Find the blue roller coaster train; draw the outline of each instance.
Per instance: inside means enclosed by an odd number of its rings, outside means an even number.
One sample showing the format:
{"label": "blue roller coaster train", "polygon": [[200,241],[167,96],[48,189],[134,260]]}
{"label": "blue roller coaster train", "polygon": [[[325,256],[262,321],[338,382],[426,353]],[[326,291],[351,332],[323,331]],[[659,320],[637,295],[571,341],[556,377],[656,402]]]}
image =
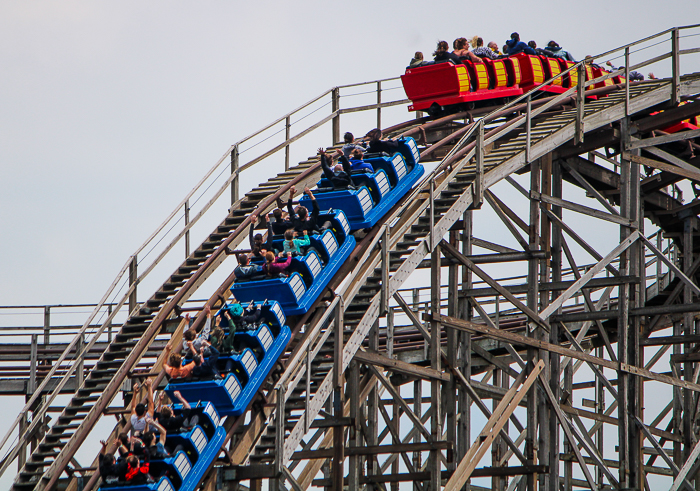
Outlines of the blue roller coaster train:
{"label": "blue roller coaster train", "polygon": [[[164,459],[150,459],[149,472],[154,482],[138,485],[121,482],[102,485],[101,489],[115,489],[133,491],[192,491],[199,485],[207,470],[217,456],[226,436],[222,421],[224,417],[241,415],[245,412],[290,340],[291,330],[287,323],[287,316],[301,315],[307,312],[356,247],[354,232],[373,227],[418,182],[424,172],[415,140],[411,137],[398,139],[398,151],[394,155],[380,154],[368,155],[366,159],[375,169],[375,173],[352,175],[356,190],[335,190],[326,179],[320,179],[314,192],[320,209],[319,223],[330,222],[331,227],[311,237],[311,249],[304,255],[293,258],[286,277],[255,279],[234,282],[231,291],[236,300],[261,309],[261,318],[254,328],[234,333],[234,352],[219,356],[216,366],[231,368],[224,376],[203,380],[172,379],[164,389],[173,401],[176,390],[188,401],[197,401],[190,411],[200,419],[196,426],[166,435],[165,449],[181,449]],[[275,236],[272,243],[280,250],[283,237]],[[299,203],[310,208],[309,198],[305,196]],[[174,414],[182,413],[182,405],[173,405]]]}

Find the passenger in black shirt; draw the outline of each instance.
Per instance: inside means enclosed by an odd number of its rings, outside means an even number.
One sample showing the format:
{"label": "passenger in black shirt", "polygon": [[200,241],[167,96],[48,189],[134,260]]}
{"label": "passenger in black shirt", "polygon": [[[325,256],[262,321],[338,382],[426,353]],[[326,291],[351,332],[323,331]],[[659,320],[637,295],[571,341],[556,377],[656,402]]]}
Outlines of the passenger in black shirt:
{"label": "passenger in black shirt", "polygon": [[321,227],[316,223],[320,213],[320,210],[314,196],[309,188],[305,187],[304,192],[310,197],[312,204],[312,211],[310,217],[307,209],[303,206],[298,206],[296,210],[293,207],[292,199],[297,189],[293,185],[290,190],[287,204],[290,220],[292,223],[292,227],[299,234],[303,234],[305,230],[314,233],[321,233],[322,230],[331,227],[330,222],[325,222]]}
{"label": "passenger in black shirt", "polygon": [[289,229],[293,227],[291,221],[283,217],[283,212],[282,207],[277,207],[273,212],[273,219],[271,222],[271,224],[274,235],[282,235]]}
{"label": "passenger in black shirt", "polygon": [[183,397],[179,391],[175,391],[174,395],[183,405],[183,409],[180,415],[174,415],[172,409],[167,406],[160,407],[165,396],[164,392],[160,392],[159,403],[159,412],[156,412],[156,417],[159,424],[170,434],[178,433],[185,428],[190,428],[194,426],[198,423],[198,415],[191,415],[191,407],[187,400]]}
{"label": "passenger in black shirt", "polygon": [[273,229],[267,215],[264,215],[264,220],[266,224],[267,232],[267,240],[263,242],[263,238],[262,234],[258,233],[254,235],[254,227],[258,220],[258,216],[254,213],[251,217],[251,222],[249,232],[249,240],[251,248],[252,249],[268,250],[273,251]]}
{"label": "passenger in black shirt", "polygon": [[399,151],[399,142],[392,140],[381,140],[383,135],[381,129],[376,128],[367,133],[366,137],[369,138],[369,142],[368,153],[379,153],[384,152],[391,155]]}
{"label": "passenger in black shirt", "polygon": [[344,190],[354,186],[350,175],[351,171],[350,163],[344,156],[343,151],[339,149],[335,152],[340,158],[341,163],[331,167],[332,161],[332,157],[328,156],[323,148],[318,148],[318,154],[320,155],[321,163],[324,175],[332,184],[335,190]]}
{"label": "passenger in black shirt", "polygon": [[123,458],[117,462],[113,454],[106,452],[107,446],[106,441],[102,440],[100,442],[102,447],[98,457],[99,465],[99,472],[103,482],[106,484],[114,484],[119,481],[124,481],[126,472],[126,462]]}
{"label": "passenger in black shirt", "polygon": [[439,63],[443,62],[452,61],[456,65],[462,64],[462,60],[455,54],[450,52],[448,43],[445,41],[439,41],[436,50],[433,54],[435,63]]}

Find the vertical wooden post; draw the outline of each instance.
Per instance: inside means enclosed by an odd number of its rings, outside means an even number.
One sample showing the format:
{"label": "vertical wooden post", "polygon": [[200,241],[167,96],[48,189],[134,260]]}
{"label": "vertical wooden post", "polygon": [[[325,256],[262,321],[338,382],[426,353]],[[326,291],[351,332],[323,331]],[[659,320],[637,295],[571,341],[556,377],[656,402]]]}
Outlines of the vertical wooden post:
{"label": "vertical wooden post", "polygon": [[389,241],[389,228],[388,224],[385,224],[382,229],[381,254],[382,252],[381,271],[381,297],[380,316],[386,314],[388,308],[389,298],[390,264]]}
{"label": "vertical wooden post", "polygon": [[[380,105],[382,100],[381,95],[382,90],[381,85],[381,81],[377,81],[377,105]],[[376,126],[377,128],[381,128],[381,107],[377,107],[377,122]]]}
{"label": "vertical wooden post", "polygon": [[239,199],[239,177],[238,173],[239,163],[239,146],[235,144],[231,152],[231,174],[236,176],[231,180],[231,205],[233,206]]}
{"label": "vertical wooden post", "polygon": [[286,387],[282,383],[277,389],[276,399],[275,444],[275,458],[274,463],[275,469],[275,478],[270,480],[271,489],[278,489],[281,482],[282,470],[284,459],[284,451],[285,447],[284,443],[285,429],[285,407]]}
{"label": "vertical wooden post", "polygon": [[332,120],[332,141],[334,145],[340,142],[340,112],[339,114],[340,106],[340,100],[339,89],[340,88],[336,87],[332,89],[331,97],[332,95],[332,112],[335,113]]}
{"label": "vertical wooden post", "polygon": [[[454,375],[452,375],[449,381],[443,384],[443,398],[445,402],[444,410],[446,425],[445,434],[448,441],[455,442],[457,439],[457,415],[456,408],[458,387]],[[455,264],[450,264],[448,268],[448,307],[447,314],[452,317],[459,318],[459,267]],[[445,327],[447,336],[447,361],[451,367],[458,367],[459,339],[457,329]],[[458,250],[458,245],[459,235],[457,230],[451,230],[449,234],[449,243]],[[455,459],[447,463],[447,470],[455,470],[457,461]]]}
{"label": "vertical wooden post", "polygon": [[[460,384],[459,389],[458,411],[460,416],[459,421],[455,461],[460,462],[471,446],[471,396]],[[460,332],[459,355],[459,366],[468,379],[471,375],[471,334],[466,332]],[[473,211],[468,210],[463,213],[462,246],[462,254],[468,256],[472,254]],[[464,296],[461,300],[460,316],[467,320],[472,320],[473,310],[468,298]],[[462,290],[472,289],[472,273],[470,269],[462,266]],[[465,487],[468,491],[471,486],[468,482]]]}
{"label": "vertical wooden post", "polygon": [[474,182],[474,196],[472,208],[477,209],[481,208],[483,203],[484,185],[484,126],[483,119],[481,119],[478,124],[475,153],[476,169],[476,174]]}
{"label": "vertical wooden post", "polygon": [[85,343],[84,334],[81,334],[76,345],[76,363],[77,367],[74,373],[75,383],[75,390],[82,386],[84,379],[84,361],[83,354]]}
{"label": "vertical wooden post", "polygon": [[[21,440],[22,443],[19,444],[18,461],[18,472],[22,471],[23,468],[26,462],[27,452],[27,445],[26,440]],[[22,439],[22,437],[28,428],[29,424],[26,411],[21,415],[21,419],[19,423],[19,438]]]}
{"label": "vertical wooden post", "polygon": [[[618,371],[618,407],[619,461],[619,481],[622,488],[633,487],[630,472],[630,448],[632,444],[630,440],[629,404],[630,378],[626,372]],[[627,285],[620,285],[618,291],[618,359],[620,363],[629,363],[629,289]],[[620,216],[629,218],[631,214],[631,164],[629,160],[620,158]],[[624,118],[621,122],[621,139],[622,151],[626,150],[629,139],[629,118]],[[621,275],[629,275],[629,254],[627,250],[620,255],[618,268]],[[628,227],[620,226],[620,242],[628,237],[631,231]]]}
{"label": "vertical wooden post", "polygon": [[532,125],[531,112],[531,95],[528,95],[526,102],[526,137],[525,156],[525,160],[526,164],[530,164],[531,140],[531,129]]}
{"label": "vertical wooden post", "polygon": [[[418,418],[422,418],[422,380],[419,379],[414,382],[414,391],[413,397],[414,399],[413,410]],[[421,452],[413,451],[412,462],[415,469],[420,469],[422,466]],[[418,431],[415,435],[413,441],[415,443],[421,443],[422,433]],[[421,491],[422,488],[419,486],[417,482],[414,482],[413,491]]]}
{"label": "vertical wooden post", "polygon": [[50,343],[50,306],[44,306],[44,327],[43,325],[44,344],[47,348]]}
{"label": "vertical wooden post", "polygon": [[[529,465],[537,465],[538,457],[540,448],[538,434],[539,419],[538,414],[538,391],[532,391],[528,394],[527,405],[527,429],[525,449],[525,456]],[[528,282],[527,307],[538,312],[539,288],[538,278],[539,266],[537,259],[530,259],[528,263]],[[539,249],[539,237],[540,215],[539,201],[531,198],[530,203],[529,230],[529,247],[532,252]],[[530,189],[535,193],[540,193],[540,163],[538,159],[530,163]],[[539,358],[539,351],[528,347],[526,368],[528,375],[532,371]],[[536,491],[538,478],[537,474],[527,474],[527,491]],[[541,328],[535,326],[530,336],[541,339]],[[548,431],[544,428],[539,428],[539,432]]]}
{"label": "vertical wooden post", "polygon": [[394,312],[393,308],[389,308],[387,312],[386,323],[387,321],[387,340],[386,345],[387,351],[387,355],[390,359],[394,357]]}
{"label": "vertical wooden post", "polygon": [[[359,419],[361,415],[359,410],[361,402],[359,399],[359,367],[357,362],[353,360],[348,366],[349,372],[349,379],[347,382],[347,389],[349,393],[350,403],[350,413],[351,425],[349,429],[349,448],[361,446],[360,434],[361,428]],[[354,491],[360,489],[360,470],[361,456],[349,454],[348,489]]]}
{"label": "vertical wooden post", "polygon": [[[559,282],[562,278],[562,230],[558,225],[548,220],[550,225],[551,243],[551,258],[550,262],[552,282]],[[550,473],[549,480],[550,486],[554,486],[559,481],[560,469],[560,449],[559,428],[557,418],[553,417],[550,422],[550,454],[549,459]],[[562,392],[560,381],[561,377],[560,356],[550,352],[550,388],[556,400],[561,400]],[[552,196],[562,199],[562,169],[559,161],[551,163],[552,176],[551,181],[551,188]],[[560,327],[558,323],[551,323],[552,331],[550,335],[550,342],[557,342]],[[562,217],[562,208],[557,206],[552,206],[552,212],[558,217]]]}
{"label": "vertical wooden post", "polygon": [[138,277],[137,270],[137,256],[132,254],[131,261],[129,267],[129,287],[133,288],[129,296],[129,313],[133,312],[137,305],[137,281]]}
{"label": "vertical wooden post", "polygon": [[577,108],[577,112],[575,130],[575,144],[581,144],[584,140],[584,126],[583,122],[585,98],[585,88],[586,76],[585,63],[582,62],[578,68],[577,93],[576,100]]}
{"label": "vertical wooden post", "polygon": [[[285,171],[288,171],[290,167],[290,145],[288,142],[285,147]],[[289,116],[287,116],[285,122],[285,141],[289,141],[290,137],[291,121]]]}
{"label": "vertical wooden post", "polygon": [[[431,313],[434,319],[439,319],[441,312],[441,248],[438,244],[432,251],[431,256]],[[434,441],[442,440],[442,409],[441,382],[434,378],[431,382],[431,401],[432,405],[431,428],[431,436]],[[441,371],[441,324],[433,319],[430,324],[430,351],[431,369]],[[439,490],[441,486],[441,467],[440,450],[431,450],[429,468],[431,479],[430,490]],[[437,238],[433,238],[434,243],[437,244]],[[435,230],[431,230],[432,237]]]}
{"label": "vertical wooden post", "polygon": [[30,360],[30,371],[29,378],[27,386],[27,396],[31,396],[35,391],[38,385],[37,382],[37,373],[38,351],[38,334],[32,334],[31,337]]}
{"label": "vertical wooden post", "polygon": [[[111,320],[107,328],[108,343],[112,343],[113,327],[113,323]],[[112,311],[113,307],[112,304],[108,304],[107,307],[108,312],[108,317],[111,316]]]}
{"label": "vertical wooden post", "polygon": [[[343,357],[343,311],[342,302],[339,302],[335,310],[334,329],[334,382],[333,415],[338,419],[343,417],[344,400],[343,399],[343,382],[344,378],[342,373]],[[337,426],[333,428],[333,441],[334,455],[332,473],[333,485],[333,489],[343,489],[344,465],[344,430],[342,426]]]}
{"label": "vertical wooden post", "polygon": [[[185,233],[185,258],[188,258],[190,254],[190,230],[188,229]],[[190,213],[189,200],[186,200],[184,207],[184,214],[185,226],[189,225],[190,217]]]}
{"label": "vertical wooden post", "polygon": [[671,102],[673,106],[677,106],[680,101],[680,52],[679,43],[680,45],[679,28],[673,29],[671,34],[672,48],[672,85]]}
{"label": "vertical wooden post", "polygon": [[[366,445],[371,446],[378,445],[379,425],[379,394],[377,385],[375,382],[366,400],[366,406],[367,410],[366,419],[368,433],[366,436]],[[377,352],[379,347],[379,320],[377,319],[369,332],[368,343],[370,350]],[[380,470],[376,456],[367,455],[366,460],[367,477],[371,477],[380,474]],[[375,486],[369,484],[368,489],[373,491],[379,489]]]}
{"label": "vertical wooden post", "polygon": [[629,80],[629,71],[630,61],[629,56],[630,52],[629,47],[625,47],[625,83],[626,81],[625,88],[625,117],[628,117],[630,115],[629,106],[630,95],[629,91],[630,87]]}

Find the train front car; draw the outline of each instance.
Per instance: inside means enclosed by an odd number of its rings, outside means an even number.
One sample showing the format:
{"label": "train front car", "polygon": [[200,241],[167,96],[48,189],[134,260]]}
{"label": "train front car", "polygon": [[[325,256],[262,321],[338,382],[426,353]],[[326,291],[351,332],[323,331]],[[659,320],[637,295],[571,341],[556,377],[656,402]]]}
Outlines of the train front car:
{"label": "train front car", "polygon": [[[364,161],[372,165],[374,173],[357,172],[351,176],[357,189],[335,190],[331,182],[323,177],[319,182],[314,194],[320,209],[337,208],[343,210],[352,232],[373,227],[413,186],[424,175],[424,168],[419,162],[419,153],[415,140],[409,136],[398,140],[398,151],[394,155],[380,154],[367,154]],[[310,199],[305,195],[300,201],[301,205],[310,208]]]}
{"label": "train front car", "polygon": [[[218,359],[217,366],[222,373],[222,378],[210,378],[202,380],[172,380],[166,387],[166,392],[172,400],[175,391],[179,391],[186,400],[195,401],[204,399],[211,402],[220,416],[240,415],[246,410],[261,385],[285,348],[291,336],[291,329],[285,325],[286,319],[278,302],[272,301],[255,302],[255,306],[260,306],[263,320],[258,325],[248,326],[249,329],[235,332],[233,344],[235,350],[230,353],[222,353]],[[227,367],[231,370],[226,372]]]}
{"label": "train front car", "polygon": [[494,62],[474,63],[467,61],[457,65],[450,62],[439,63],[427,62],[421,66],[406,69],[405,73],[401,78],[406,94],[412,103],[409,107],[409,111],[424,111],[433,116],[438,116],[446,107],[457,110],[472,107],[476,102],[497,99],[503,100],[524,93],[518,84],[519,80],[513,72],[513,64],[506,59]]}

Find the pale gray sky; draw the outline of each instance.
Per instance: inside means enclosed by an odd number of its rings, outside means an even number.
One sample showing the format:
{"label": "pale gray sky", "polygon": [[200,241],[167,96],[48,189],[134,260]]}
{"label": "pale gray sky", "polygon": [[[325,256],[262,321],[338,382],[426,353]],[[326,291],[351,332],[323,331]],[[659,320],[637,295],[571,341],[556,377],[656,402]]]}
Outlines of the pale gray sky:
{"label": "pale gray sky", "polygon": [[477,34],[502,44],[514,30],[542,44],[553,38],[577,57],[598,53],[675,25],[684,25],[700,19],[700,4],[693,0],[664,2],[664,8],[651,1],[524,2],[510,3],[421,2],[409,1],[303,2],[60,1],[21,2],[2,0],[0,4],[0,216],[0,304],[96,302],[126,259],[230,144],[334,85],[399,76],[415,50],[431,53],[437,40]]}
{"label": "pale gray sky", "polygon": [[[476,35],[503,44],[513,30],[542,44],[553,38],[580,59],[673,27],[699,21],[700,3],[696,0],[643,1],[475,2],[360,1],[350,2],[306,1],[289,2],[77,1],[0,1],[0,294],[0,305],[97,302],[123,263],[232,143],[333,86],[400,75],[416,49],[431,54],[437,40]],[[698,54],[683,71],[700,71]],[[320,141],[304,150],[307,156],[330,141]]]}

